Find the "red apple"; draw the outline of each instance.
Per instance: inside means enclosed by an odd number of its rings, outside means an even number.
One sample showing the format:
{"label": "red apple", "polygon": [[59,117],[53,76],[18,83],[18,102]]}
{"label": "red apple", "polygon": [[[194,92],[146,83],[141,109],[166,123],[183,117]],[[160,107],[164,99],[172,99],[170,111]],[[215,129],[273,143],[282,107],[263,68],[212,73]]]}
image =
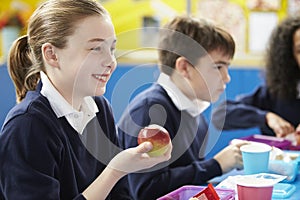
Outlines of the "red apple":
{"label": "red apple", "polygon": [[138,144],[140,144],[147,141],[151,142],[153,146],[153,149],[147,153],[153,157],[163,155],[168,149],[168,145],[170,142],[171,141],[170,136],[167,130],[161,126],[154,124],[152,124],[140,130],[139,134],[138,135]]}

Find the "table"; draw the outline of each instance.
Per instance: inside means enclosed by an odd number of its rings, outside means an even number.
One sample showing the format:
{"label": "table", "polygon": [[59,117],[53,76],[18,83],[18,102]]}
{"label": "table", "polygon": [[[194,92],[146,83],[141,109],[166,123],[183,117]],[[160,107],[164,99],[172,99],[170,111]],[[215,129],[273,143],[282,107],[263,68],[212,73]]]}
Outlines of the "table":
{"label": "table", "polygon": [[[300,200],[300,171],[299,169],[298,174],[295,180],[295,181],[288,183],[289,184],[294,185],[296,188],[295,192],[288,198],[280,199],[283,200]],[[237,175],[242,175],[243,173],[243,171],[241,170],[232,170],[232,171],[219,177],[217,177],[209,181],[215,185],[216,185],[227,178],[227,177]],[[279,200],[278,198],[274,198],[271,200]]]}
{"label": "table", "polygon": [[286,198],[286,199],[293,200],[299,200],[300,198],[300,175],[298,172],[298,175],[296,179],[293,183],[289,183],[291,184],[295,186],[296,186],[296,190],[292,195],[290,198]]}

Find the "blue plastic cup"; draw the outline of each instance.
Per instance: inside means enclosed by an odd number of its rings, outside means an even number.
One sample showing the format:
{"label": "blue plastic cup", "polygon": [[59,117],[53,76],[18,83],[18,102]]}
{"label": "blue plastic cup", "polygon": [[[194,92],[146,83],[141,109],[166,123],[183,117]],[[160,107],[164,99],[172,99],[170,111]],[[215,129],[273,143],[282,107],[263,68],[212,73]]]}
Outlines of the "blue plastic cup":
{"label": "blue plastic cup", "polygon": [[242,145],[240,149],[242,153],[243,162],[244,168],[244,174],[248,175],[251,174],[264,173],[268,173],[269,157],[272,147],[266,144],[262,143],[251,143],[253,144]]}

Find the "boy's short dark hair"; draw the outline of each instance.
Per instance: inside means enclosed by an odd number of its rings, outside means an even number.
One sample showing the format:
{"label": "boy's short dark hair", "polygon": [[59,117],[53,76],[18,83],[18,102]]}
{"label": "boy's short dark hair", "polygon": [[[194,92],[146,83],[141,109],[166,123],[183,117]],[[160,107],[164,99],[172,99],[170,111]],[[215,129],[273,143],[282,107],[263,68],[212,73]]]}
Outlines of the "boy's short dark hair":
{"label": "boy's short dark hair", "polygon": [[159,63],[162,72],[171,75],[175,66],[176,59],[182,56],[186,58],[192,65],[196,64],[198,59],[206,55],[210,52],[214,50],[219,50],[230,57],[233,58],[235,51],[235,43],[231,35],[227,32],[221,28],[203,19],[198,19],[186,16],[177,16],[164,26],[160,31],[160,40],[158,45]]}

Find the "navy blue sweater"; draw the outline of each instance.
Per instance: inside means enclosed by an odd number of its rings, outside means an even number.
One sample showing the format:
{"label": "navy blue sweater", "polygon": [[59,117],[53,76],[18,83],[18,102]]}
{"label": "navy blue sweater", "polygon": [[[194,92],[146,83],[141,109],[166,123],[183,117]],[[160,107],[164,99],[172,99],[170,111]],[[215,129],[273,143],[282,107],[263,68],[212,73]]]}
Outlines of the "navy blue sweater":
{"label": "navy blue sweater", "polygon": [[[214,111],[212,120],[214,124],[218,129],[222,129],[226,130],[259,127],[262,134],[275,136],[275,133],[267,126],[265,116],[268,111],[275,113],[291,123],[293,125],[297,127],[300,122],[299,111],[300,113],[300,99],[288,100],[283,100],[276,98],[269,94],[268,90],[266,86],[259,86],[254,93],[247,95],[243,95],[237,98],[237,100],[235,101],[228,100],[222,104]],[[224,125],[220,122],[224,122]]]}
{"label": "navy blue sweater", "polygon": [[206,183],[209,179],[222,174],[219,164],[213,159],[205,160],[200,151],[208,128],[203,116],[192,117],[185,111],[179,111],[167,94],[165,90],[158,84],[154,84],[153,86],[139,94],[130,104],[128,108],[124,113],[118,124],[120,145],[126,148],[137,145],[137,135],[140,129],[150,124],[159,124],[167,129],[171,137],[173,146],[172,157],[170,161],[160,164],[149,170],[139,173],[130,174],[128,178],[131,190],[135,199],[152,200],[164,195],[184,185],[193,184],[197,185]]}
{"label": "navy blue sweater", "polygon": [[[97,117],[88,124],[82,136],[80,135],[70,126],[65,117],[57,118],[46,98],[39,93],[40,85],[38,90],[28,92],[24,100],[10,111],[2,127],[0,139],[0,199],[31,199],[51,199],[55,200],[60,199],[85,199],[81,194],[95,179],[103,170],[108,162],[115,154],[118,150],[115,148],[117,144],[116,131],[111,109],[106,99],[102,97],[96,97],[95,100],[99,110]],[[125,176],[114,188],[107,199],[131,199],[126,195],[127,179]],[[94,157],[101,158],[101,162]]]}

